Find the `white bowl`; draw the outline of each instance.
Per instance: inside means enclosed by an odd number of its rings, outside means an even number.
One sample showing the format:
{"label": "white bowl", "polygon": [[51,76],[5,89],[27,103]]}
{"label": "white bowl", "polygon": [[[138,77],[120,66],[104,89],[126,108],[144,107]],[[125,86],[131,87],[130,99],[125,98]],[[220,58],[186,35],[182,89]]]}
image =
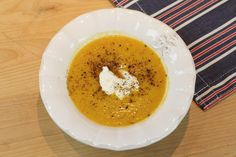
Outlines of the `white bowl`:
{"label": "white bowl", "polygon": [[[39,78],[40,82],[40,91],[42,99],[47,111],[53,120],[62,130],[73,138],[83,143],[90,145],[94,147],[115,150],[125,150],[143,147],[149,145],[162,139],[174,131],[184,117],[187,113],[191,103],[194,91],[195,79],[196,75],[192,57],[188,49],[185,44],[175,31],[163,23],[140,12],[124,9],[103,9],[84,14],[78,17],[69,23],[56,34],[50,42],[43,55],[41,65]],[[169,80],[168,92],[166,98],[161,107],[158,108],[154,114],[147,119],[143,121],[127,127],[108,127],[97,124],[89,120],[79,112],[73,103],[68,94],[66,82],[67,71],[73,57],[79,48],[95,36],[105,32],[108,34],[116,34],[122,33],[136,38],[150,45],[163,60],[167,69]]]}

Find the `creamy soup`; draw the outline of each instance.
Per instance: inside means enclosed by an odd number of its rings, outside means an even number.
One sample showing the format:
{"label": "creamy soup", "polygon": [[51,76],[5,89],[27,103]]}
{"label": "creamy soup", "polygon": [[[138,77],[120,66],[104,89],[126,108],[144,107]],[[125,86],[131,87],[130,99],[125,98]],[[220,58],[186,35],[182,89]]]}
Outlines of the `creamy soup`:
{"label": "creamy soup", "polygon": [[68,72],[67,81],[67,87],[71,98],[78,109],[83,114],[89,119],[99,124],[117,127],[130,125],[141,121],[152,115],[164,99],[167,88],[167,74],[160,58],[148,45],[136,39],[121,35],[106,35],[108,36],[101,37],[90,42],[80,49],[72,61]]}

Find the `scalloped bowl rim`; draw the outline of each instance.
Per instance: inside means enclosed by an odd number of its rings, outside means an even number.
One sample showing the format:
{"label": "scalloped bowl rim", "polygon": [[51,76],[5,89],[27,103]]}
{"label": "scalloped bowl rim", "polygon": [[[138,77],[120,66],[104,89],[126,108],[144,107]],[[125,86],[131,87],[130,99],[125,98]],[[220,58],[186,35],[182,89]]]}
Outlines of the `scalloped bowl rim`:
{"label": "scalloped bowl rim", "polygon": [[[39,80],[40,92],[43,103],[48,113],[57,126],[70,136],[76,140],[94,147],[107,149],[120,151],[125,150],[140,148],[154,143],[164,138],[174,131],[180,123],[187,113],[190,107],[192,100],[194,92],[194,88],[196,76],[195,67],[190,53],[187,47],[179,36],[167,25],[140,12],[126,9],[114,8],[116,9],[103,9],[94,11],[81,15],[73,20],[67,24],[52,38],[44,52],[41,63],[39,75]],[[52,102],[56,101],[57,97],[53,98],[52,94],[48,91],[56,85],[49,86],[54,83],[49,79],[57,79],[57,76],[49,76],[48,71],[52,72],[52,70],[50,71],[50,62],[55,62],[57,65],[57,62],[63,63],[63,58],[57,58],[57,54],[55,55],[54,49],[60,48],[57,42],[61,40],[69,41],[68,36],[73,36],[74,27],[71,26],[77,24],[77,26],[83,25],[83,24],[95,17],[102,21],[103,16],[109,19],[113,16],[116,18],[115,20],[127,19],[136,18],[138,27],[137,30],[140,29],[140,25],[147,25],[146,27],[152,27],[148,25],[151,24],[150,23],[165,30],[164,34],[167,34],[167,39],[169,34],[174,36],[177,47],[173,49],[177,51],[181,47],[184,54],[179,53],[177,56],[180,55],[184,56],[186,60],[186,65],[191,67],[180,67],[184,69],[177,70],[175,75],[175,70],[168,69],[168,72],[171,71],[173,76],[178,76],[187,71],[187,80],[188,85],[184,89],[179,88],[172,92],[181,93],[182,92],[186,92],[187,96],[184,100],[184,106],[176,107],[174,111],[168,108],[167,110],[172,111],[175,117],[172,123],[168,127],[162,128],[166,130],[160,135],[149,137],[142,141],[137,143],[129,144],[125,144],[125,138],[120,144],[114,143],[108,139],[109,143],[99,143],[93,139],[85,138],[78,136],[77,132],[73,131],[69,127],[65,125],[66,117],[60,119],[57,114],[54,110],[60,110],[53,106]],[[92,36],[88,34],[87,38],[80,41],[81,37],[73,40],[77,42],[75,42],[71,45],[71,51],[70,58],[67,59],[67,63],[71,59],[75,52],[79,47],[75,43],[79,44],[84,43]],[[174,51],[172,54],[159,54],[164,61],[164,63],[173,61],[175,63],[174,56],[176,55]],[[156,46],[155,50],[162,51],[162,47],[148,41],[150,39],[138,38],[143,35],[136,35],[135,37],[146,42],[150,45],[154,47]],[[123,31],[130,28],[122,28],[129,24],[122,24],[116,26],[115,30],[120,30],[119,27],[122,27],[121,32],[125,32]],[[155,35],[159,38],[162,33],[158,34],[160,30],[155,31],[155,29],[148,29],[154,33],[158,33]],[[129,131],[131,127],[117,128],[121,133],[123,129]],[[105,26],[101,24],[101,28],[99,26],[99,21],[98,23],[98,27],[92,29],[101,29],[102,33]],[[146,32],[146,38],[150,38],[151,42],[152,34]],[[158,114],[160,110],[164,110],[164,105],[158,109],[154,115]],[[109,127],[102,126],[94,126],[94,128],[98,127],[102,127],[104,130],[108,129],[110,134]],[[142,122],[134,125],[135,127],[137,124],[136,130],[142,126]],[[128,33],[132,31],[131,29],[124,33],[132,36],[133,31],[131,34]],[[89,125],[98,125],[91,122],[87,121]],[[83,115],[79,115],[82,119],[86,121],[86,119]],[[147,24],[145,24],[141,21],[147,21]],[[60,72],[59,68],[54,71]],[[108,26],[105,30],[108,29],[107,32],[109,32]],[[170,46],[171,51],[172,51],[173,44],[172,47]],[[63,75],[65,77],[65,69]],[[62,94],[59,91],[58,95]],[[121,141],[123,139],[117,138]],[[132,23],[132,19],[131,22],[126,23]],[[67,33],[65,36],[65,31]],[[173,63],[169,63],[170,65]],[[55,91],[55,89],[51,89]],[[148,124],[145,125],[149,126]]]}

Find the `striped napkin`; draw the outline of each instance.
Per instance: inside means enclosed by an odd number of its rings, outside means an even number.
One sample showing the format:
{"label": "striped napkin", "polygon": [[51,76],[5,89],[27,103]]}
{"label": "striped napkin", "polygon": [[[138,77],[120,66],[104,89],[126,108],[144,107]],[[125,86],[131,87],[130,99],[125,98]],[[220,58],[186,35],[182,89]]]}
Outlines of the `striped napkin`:
{"label": "striped napkin", "polygon": [[153,17],[162,21],[174,29],[182,38],[188,46],[190,50],[194,60],[197,72],[197,77],[195,89],[194,100],[199,107],[204,110],[208,109],[218,102],[232,94],[236,91],[236,0],[111,0],[118,7],[127,8],[141,11]]}

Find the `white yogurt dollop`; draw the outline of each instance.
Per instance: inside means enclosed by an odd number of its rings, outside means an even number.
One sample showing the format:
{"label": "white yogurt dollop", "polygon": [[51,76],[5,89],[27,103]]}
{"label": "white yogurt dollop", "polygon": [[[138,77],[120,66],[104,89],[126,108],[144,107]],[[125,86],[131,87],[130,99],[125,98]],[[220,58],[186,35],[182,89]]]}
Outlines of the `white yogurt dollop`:
{"label": "white yogurt dollop", "polygon": [[99,82],[102,89],[107,95],[111,95],[114,94],[121,100],[126,96],[128,96],[133,91],[137,91],[139,88],[139,83],[136,77],[131,75],[128,71],[123,70],[119,70],[123,78],[121,78],[117,77],[112,71],[111,72],[107,66],[104,66],[102,71],[100,72],[99,77]]}

